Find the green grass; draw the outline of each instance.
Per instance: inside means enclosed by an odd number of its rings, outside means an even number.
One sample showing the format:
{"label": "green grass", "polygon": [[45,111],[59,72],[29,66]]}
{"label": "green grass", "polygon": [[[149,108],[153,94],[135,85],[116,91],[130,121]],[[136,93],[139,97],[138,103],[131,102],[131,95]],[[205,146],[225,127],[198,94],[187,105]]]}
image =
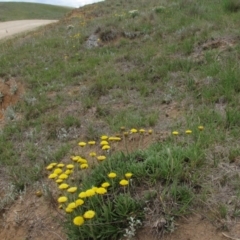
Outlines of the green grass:
{"label": "green grass", "polygon": [[72,8],[68,7],[64,7],[51,5],[43,4],[32,3],[28,3],[20,2],[22,3],[10,2],[1,2],[0,5],[0,22],[17,20],[36,19],[59,19],[65,16]]}
{"label": "green grass", "polygon": [[[48,26],[38,31],[0,42],[0,80],[7,82],[9,78],[13,78],[24,86],[25,92],[18,104],[13,107],[12,120],[7,120],[0,134],[0,166],[10,173],[9,179],[19,191],[26,186],[30,186],[44,178],[43,168],[52,161],[60,161],[78,153],[75,146],[79,140],[98,140],[102,134],[119,134],[120,127],[153,129],[154,134],[147,149],[133,139],[131,143],[136,144],[133,152],[120,147],[123,152],[111,156],[110,160],[94,168],[87,180],[81,175],[82,190],[107,180],[106,175],[109,171],[116,171],[122,176],[127,171],[132,171],[134,184],[126,196],[109,193],[115,200],[111,206],[104,200],[103,209],[99,207],[97,202],[85,207],[96,207],[99,216],[106,215],[95,221],[107,226],[101,233],[107,238],[111,235],[118,239],[129,225],[129,212],[134,211],[142,222],[148,216],[141,211],[142,207],[158,206],[167,223],[164,231],[170,231],[178,217],[189,213],[192,209],[217,218],[228,219],[239,216],[237,197],[235,211],[228,202],[231,197],[239,195],[237,188],[238,179],[236,171],[239,157],[239,97],[240,81],[239,60],[239,11],[232,10],[233,1],[222,1],[218,4],[205,0],[199,3],[195,0],[165,1],[124,1],[120,3],[111,0],[83,7],[76,11],[74,17],[62,19],[58,24]],[[86,48],[86,41],[93,33],[97,36],[99,47]],[[77,238],[78,230],[74,227],[70,215],[67,230],[72,239]],[[125,214],[120,216],[119,211],[121,203],[126,198],[132,208],[121,209]],[[224,195],[224,189],[217,184],[219,178],[228,183],[229,192]],[[124,223],[121,228],[113,227],[108,224],[118,220]],[[100,238],[101,229],[95,228],[93,235]],[[90,227],[88,223],[83,233],[86,238]],[[179,136],[172,136],[171,131],[180,131]],[[133,16],[128,12],[135,9],[139,12]],[[193,134],[185,135],[186,129],[191,129]],[[197,129],[199,125],[205,126],[201,133]]]}

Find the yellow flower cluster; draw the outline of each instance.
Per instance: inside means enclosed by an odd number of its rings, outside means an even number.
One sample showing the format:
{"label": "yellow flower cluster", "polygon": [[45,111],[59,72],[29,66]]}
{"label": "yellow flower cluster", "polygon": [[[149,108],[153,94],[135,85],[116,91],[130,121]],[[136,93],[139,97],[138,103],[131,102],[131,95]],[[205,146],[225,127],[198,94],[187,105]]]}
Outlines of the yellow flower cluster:
{"label": "yellow flower cluster", "polygon": [[[174,131],[173,130],[172,135],[174,135],[176,136],[180,134],[179,131]],[[192,134],[192,130],[188,129],[185,131],[185,134]],[[200,131],[204,130],[204,127],[200,125],[199,127],[198,125],[198,130]]]}

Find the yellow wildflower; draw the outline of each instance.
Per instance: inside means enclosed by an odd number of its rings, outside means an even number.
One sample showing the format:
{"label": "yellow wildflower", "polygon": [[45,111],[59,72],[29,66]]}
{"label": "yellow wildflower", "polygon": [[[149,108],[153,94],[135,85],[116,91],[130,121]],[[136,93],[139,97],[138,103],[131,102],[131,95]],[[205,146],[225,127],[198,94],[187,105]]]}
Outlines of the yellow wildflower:
{"label": "yellow wildflower", "polygon": [[81,164],[80,167],[82,169],[87,169],[88,168],[88,164],[84,163],[85,164]]}
{"label": "yellow wildflower", "polygon": [[77,191],[77,187],[71,187],[67,189],[67,192],[71,193],[75,193]]}
{"label": "yellow wildflower", "polygon": [[61,186],[60,184],[58,188],[62,190],[66,189],[70,186],[68,184],[64,183],[61,184]]}
{"label": "yellow wildflower", "polygon": [[80,206],[84,204],[84,201],[81,199],[77,199],[75,202],[76,207]]}
{"label": "yellow wildflower", "polygon": [[80,192],[78,196],[80,198],[86,198],[87,196],[86,192]]}
{"label": "yellow wildflower", "polygon": [[92,189],[95,193],[98,188],[96,187],[95,187],[92,187]]}
{"label": "yellow wildflower", "polygon": [[104,135],[102,137],[101,135],[101,140],[107,140],[108,138],[108,136]]}
{"label": "yellow wildflower", "polygon": [[74,165],[73,164],[69,164],[65,167],[68,169],[73,169],[74,167]]}
{"label": "yellow wildflower", "polygon": [[127,178],[131,178],[133,174],[128,172],[128,173],[125,174],[126,179]]}
{"label": "yellow wildflower", "polygon": [[53,166],[51,164],[47,166],[46,169],[47,170],[51,170],[55,167]]}
{"label": "yellow wildflower", "polygon": [[119,137],[109,137],[109,139],[107,140],[112,141],[121,141],[121,138]]}
{"label": "yellow wildflower", "polygon": [[95,212],[93,210],[89,210],[85,212],[83,216],[85,219],[91,219],[95,216]]}
{"label": "yellow wildflower", "polygon": [[153,132],[153,130],[151,129],[147,131],[149,132],[147,133],[152,134]]}
{"label": "yellow wildflower", "polygon": [[173,131],[172,134],[175,135],[179,135],[179,132],[177,131]]}
{"label": "yellow wildflower", "polygon": [[102,146],[110,144],[108,142],[104,140],[105,141],[101,141],[100,144]]}
{"label": "yellow wildflower", "polygon": [[99,156],[96,158],[100,161],[102,161],[106,159],[106,156]]}
{"label": "yellow wildflower", "polygon": [[140,129],[139,131],[140,133],[144,133],[145,131],[145,129]]}
{"label": "yellow wildflower", "polygon": [[110,146],[108,145],[104,145],[102,148],[102,150],[109,150],[110,148]]}
{"label": "yellow wildflower", "polygon": [[91,152],[88,154],[92,157],[95,157],[96,155],[96,153],[95,152]]}
{"label": "yellow wildflower", "polygon": [[62,196],[58,198],[58,203],[64,203],[69,199],[65,196]]}
{"label": "yellow wildflower", "polygon": [[106,188],[110,186],[110,183],[106,182],[105,182],[101,184],[101,187]]}
{"label": "yellow wildflower", "polygon": [[58,178],[61,179],[67,179],[68,177],[68,175],[63,173],[64,174],[59,175]]}
{"label": "yellow wildflower", "polygon": [[56,168],[53,173],[57,174],[57,175],[62,173],[63,172],[61,168]]}
{"label": "yellow wildflower", "polygon": [[91,145],[95,145],[97,143],[94,141],[89,141],[88,144]]}
{"label": "yellow wildflower", "polygon": [[187,134],[191,134],[193,132],[190,130],[186,130],[185,133]]}
{"label": "yellow wildflower", "polygon": [[128,180],[123,179],[122,181],[121,179],[120,183],[119,181],[120,185],[125,186],[129,184]]}
{"label": "yellow wildflower", "polygon": [[78,156],[74,156],[70,158],[75,162],[77,162],[80,157]]}
{"label": "yellow wildflower", "polygon": [[60,163],[56,166],[59,168],[66,166],[62,163]]}
{"label": "yellow wildflower", "polygon": [[203,126],[198,126],[198,128],[201,132],[204,128]]}
{"label": "yellow wildflower", "polygon": [[63,182],[63,179],[57,179],[56,182],[57,183],[59,184]]}
{"label": "yellow wildflower", "polygon": [[95,191],[93,189],[89,189],[85,192],[87,197],[90,197],[95,195]]}
{"label": "yellow wildflower", "polygon": [[74,218],[73,221],[74,225],[79,226],[83,225],[84,223],[84,218],[82,216],[78,216]]}
{"label": "yellow wildflower", "polygon": [[86,145],[86,143],[84,142],[80,142],[77,144],[81,147],[87,146]]}
{"label": "yellow wildflower", "polygon": [[72,208],[68,208],[68,207],[65,209],[66,213],[72,213],[74,209]]}
{"label": "yellow wildflower", "polygon": [[75,209],[76,207],[76,203],[74,202],[72,202],[68,204],[67,208],[70,208]]}
{"label": "yellow wildflower", "polygon": [[96,188],[96,193],[100,194],[101,195],[106,193],[107,191],[105,188],[101,187],[97,189]]}
{"label": "yellow wildflower", "polygon": [[53,179],[57,177],[58,175],[55,173],[53,173],[48,176],[49,179]]}
{"label": "yellow wildflower", "polygon": [[69,175],[73,172],[73,170],[67,169],[64,173],[64,174]]}
{"label": "yellow wildflower", "polygon": [[132,133],[137,133],[137,129],[133,128],[129,131]]}
{"label": "yellow wildflower", "polygon": [[108,175],[109,178],[114,178],[118,175],[116,173],[112,172],[111,171]]}

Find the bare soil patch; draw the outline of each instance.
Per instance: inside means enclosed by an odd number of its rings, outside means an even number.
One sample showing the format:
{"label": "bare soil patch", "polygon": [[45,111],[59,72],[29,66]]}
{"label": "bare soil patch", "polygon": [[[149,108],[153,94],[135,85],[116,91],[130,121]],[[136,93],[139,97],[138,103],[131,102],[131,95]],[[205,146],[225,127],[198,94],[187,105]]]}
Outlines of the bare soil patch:
{"label": "bare soil patch", "polygon": [[6,118],[7,116],[7,108],[14,105],[15,104],[20,100],[22,95],[24,92],[24,87],[22,83],[21,85],[21,82],[14,78],[9,78],[8,80],[0,79],[0,122],[1,120],[3,121],[5,116]]}
{"label": "bare soil patch", "polygon": [[17,21],[13,21],[5,22],[0,23],[0,39],[7,38],[20,33],[31,30],[35,29],[38,27],[52,23],[54,23],[58,21],[56,20],[21,20]]}

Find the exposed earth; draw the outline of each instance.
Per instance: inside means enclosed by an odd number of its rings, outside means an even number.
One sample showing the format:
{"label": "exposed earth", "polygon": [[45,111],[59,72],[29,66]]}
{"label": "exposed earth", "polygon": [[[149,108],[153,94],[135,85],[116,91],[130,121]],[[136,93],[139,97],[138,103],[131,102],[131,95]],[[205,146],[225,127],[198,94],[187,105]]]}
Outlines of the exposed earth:
{"label": "exposed earth", "polygon": [[0,22],[0,39],[6,38],[23,32],[35,29],[38,27],[52,23],[57,22],[57,20],[18,20],[18,21]]}

